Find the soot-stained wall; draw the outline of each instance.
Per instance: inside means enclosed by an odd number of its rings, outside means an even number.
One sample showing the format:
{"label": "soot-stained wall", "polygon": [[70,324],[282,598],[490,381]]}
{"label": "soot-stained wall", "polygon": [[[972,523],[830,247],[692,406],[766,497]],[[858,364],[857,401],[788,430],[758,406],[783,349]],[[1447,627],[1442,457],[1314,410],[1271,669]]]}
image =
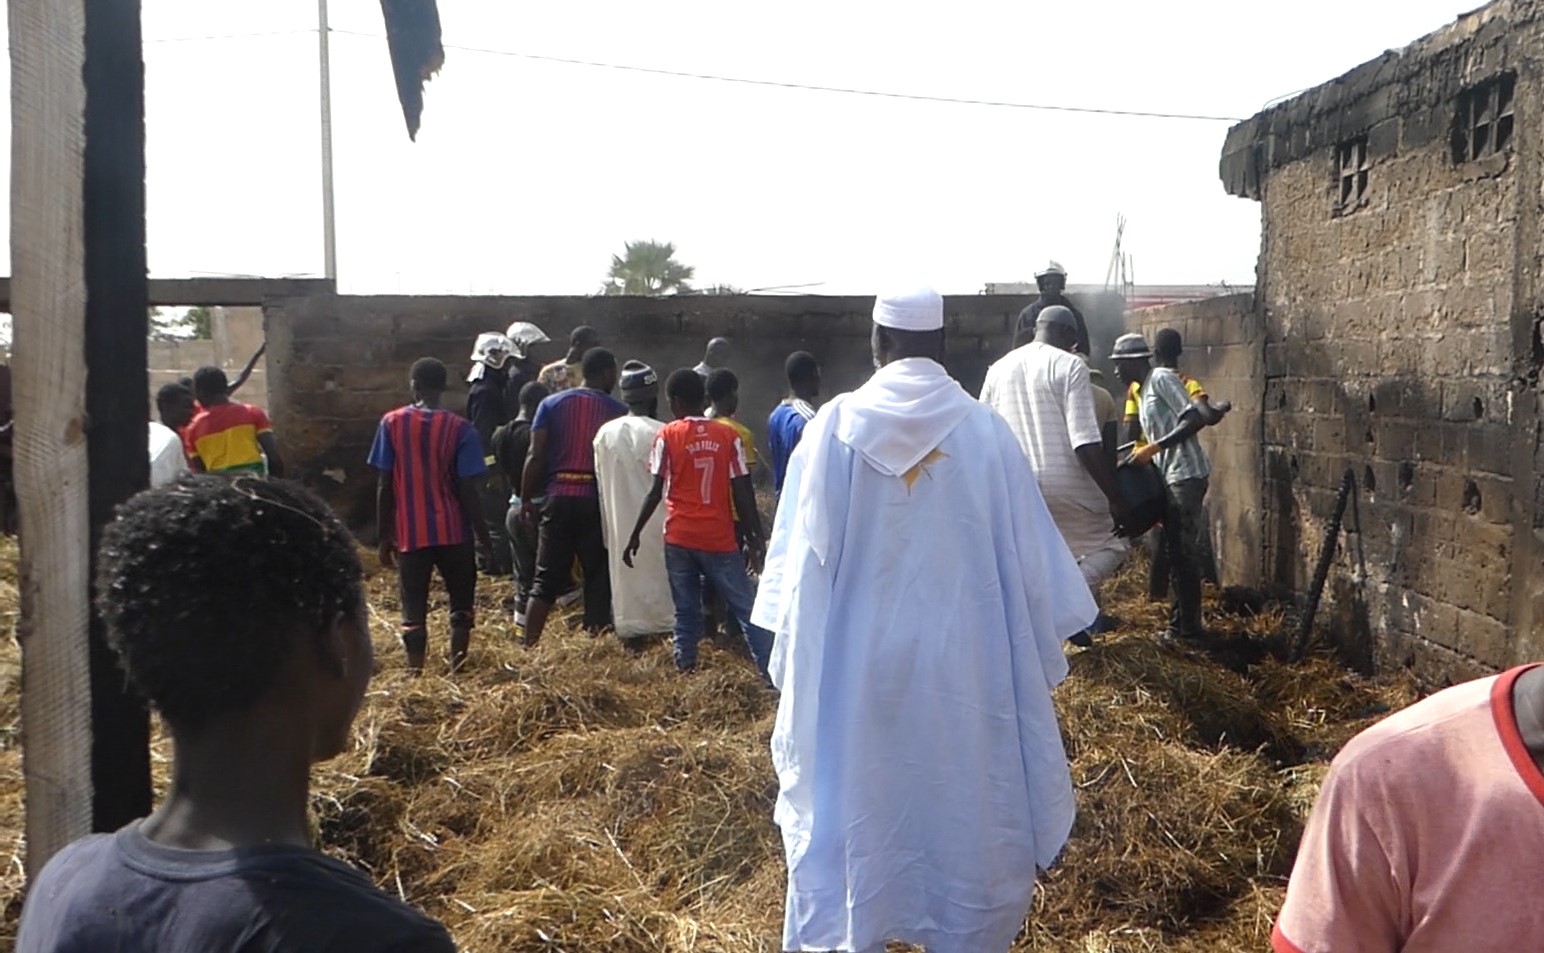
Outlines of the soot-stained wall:
{"label": "soot-stained wall", "polygon": [[[369,297],[310,295],[272,300],[265,305],[271,414],[282,446],[300,478],[320,489],[352,525],[367,526],[372,514],[374,477],[363,463],[379,416],[406,401],[408,367],[420,356],[434,356],[446,362],[458,379],[468,370],[471,345],[478,332],[502,329],[517,318],[536,322],[554,341],[535,352],[542,361],[560,358],[569,331],[580,325],[594,326],[620,361],[635,358],[651,363],[664,379],[672,369],[696,365],[709,338],[726,335],[735,345],[730,366],[741,379],[741,419],[755,431],[764,449],[765,420],[786,389],[782,365],[790,352],[806,349],[822,362],[825,395],[853,389],[869,376],[872,297],[692,296],[650,299],[598,297]],[[1016,314],[1032,299],[1015,296],[964,296],[946,298],[949,370],[974,394],[990,363],[1007,351]],[[446,397],[452,409],[464,409],[465,384]]]}
{"label": "soot-stained wall", "polygon": [[[1345,542],[1327,591],[1335,629],[1371,664],[1410,666],[1427,682],[1443,683],[1538,657],[1543,650],[1540,550],[1539,315],[1544,313],[1540,227],[1544,101],[1538,57],[1544,35],[1537,3],[1502,1],[1459,19],[1454,25],[1236,126],[1227,139],[1220,172],[1229,191],[1262,202],[1264,231],[1257,286],[1263,331],[1262,432],[1264,578],[1301,590],[1306,589],[1340,480],[1348,469],[1358,482]],[[1512,92],[1508,133],[1475,158],[1468,104],[1504,83]]]}

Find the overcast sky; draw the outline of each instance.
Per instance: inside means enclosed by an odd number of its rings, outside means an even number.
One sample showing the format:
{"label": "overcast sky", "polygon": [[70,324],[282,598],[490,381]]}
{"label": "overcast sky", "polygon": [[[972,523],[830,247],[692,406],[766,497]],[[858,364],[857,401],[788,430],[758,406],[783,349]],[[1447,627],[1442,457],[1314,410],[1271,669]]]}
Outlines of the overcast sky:
{"label": "overcast sky", "polygon": [[[785,0],[775,5],[699,0],[535,3],[528,0],[439,0],[448,54],[443,72],[430,84],[419,142],[408,141],[393,84],[376,0],[333,0],[331,18],[334,32],[332,70],[340,284],[349,292],[593,293],[626,239],[673,240],[701,284],[730,283],[745,289],[817,283],[820,293],[869,293],[885,281],[929,281],[947,293],[975,293],[987,282],[1025,279],[1052,256],[1070,268],[1073,283],[1103,282],[1120,213],[1139,283],[1252,283],[1260,230],[1257,204],[1225,195],[1215,173],[1227,122],[1105,116],[899,100],[659,76],[462,50],[460,46],[754,79],[959,98],[1241,118],[1439,27],[1478,1],[1238,3],[1234,0],[895,3],[891,0]],[[150,270],[159,277],[211,274],[314,275],[323,271],[317,63],[316,0],[145,0]]]}

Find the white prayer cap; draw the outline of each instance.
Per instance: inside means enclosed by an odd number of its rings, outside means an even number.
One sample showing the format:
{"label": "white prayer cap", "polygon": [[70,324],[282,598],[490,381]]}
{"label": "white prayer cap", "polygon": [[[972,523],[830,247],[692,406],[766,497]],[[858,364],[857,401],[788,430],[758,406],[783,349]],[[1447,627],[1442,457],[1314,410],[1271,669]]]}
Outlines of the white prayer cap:
{"label": "white prayer cap", "polygon": [[944,325],[943,298],[931,288],[923,287],[900,293],[880,295],[876,299],[873,315],[874,322],[881,326],[904,331],[932,331],[942,329]]}

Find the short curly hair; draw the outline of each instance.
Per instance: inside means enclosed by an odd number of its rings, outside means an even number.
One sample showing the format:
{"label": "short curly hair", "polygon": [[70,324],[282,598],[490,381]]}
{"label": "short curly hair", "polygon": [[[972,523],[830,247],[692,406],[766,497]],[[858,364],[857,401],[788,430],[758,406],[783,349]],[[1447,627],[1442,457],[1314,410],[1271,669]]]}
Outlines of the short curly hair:
{"label": "short curly hair", "polygon": [[352,615],[363,609],[362,567],[351,536],[328,507],[300,485],[283,481],[196,475],[138,495],[123,505],[103,535],[97,579],[97,599],[108,626],[108,641],[136,690],[173,726],[195,731],[220,714],[249,708],[271,690],[286,659],[303,642],[325,633],[340,614]]}

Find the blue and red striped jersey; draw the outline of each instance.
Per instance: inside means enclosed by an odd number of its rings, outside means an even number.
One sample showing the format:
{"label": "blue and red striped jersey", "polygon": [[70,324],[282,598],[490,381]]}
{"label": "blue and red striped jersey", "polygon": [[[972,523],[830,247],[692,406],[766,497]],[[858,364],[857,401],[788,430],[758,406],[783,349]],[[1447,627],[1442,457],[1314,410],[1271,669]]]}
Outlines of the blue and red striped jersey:
{"label": "blue and red striped jersey", "polygon": [[458,495],[458,479],[478,477],[487,471],[478,434],[469,421],[447,410],[408,406],[387,413],[381,420],[367,461],[372,468],[392,474],[395,505],[395,532],[397,549],[401,552],[465,543],[471,538],[471,514],[465,513]]}
{"label": "blue and red striped jersey", "polygon": [[559,392],[542,401],[532,422],[532,431],[547,430],[548,471],[546,493],[550,497],[597,497],[593,444],[596,434],[605,423],[626,415],[627,407],[611,396],[597,390],[581,387]]}

